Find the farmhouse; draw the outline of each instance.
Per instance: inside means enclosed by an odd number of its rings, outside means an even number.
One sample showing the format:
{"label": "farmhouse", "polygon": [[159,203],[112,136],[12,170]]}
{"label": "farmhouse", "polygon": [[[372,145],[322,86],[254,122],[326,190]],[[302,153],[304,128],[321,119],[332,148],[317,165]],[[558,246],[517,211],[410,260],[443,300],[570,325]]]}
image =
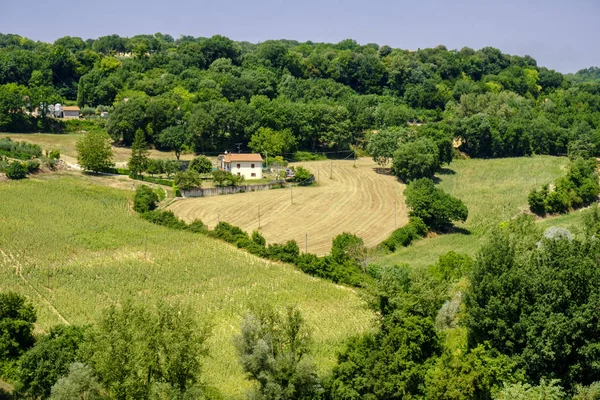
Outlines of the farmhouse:
{"label": "farmhouse", "polygon": [[80,118],[79,117],[80,108],[76,106],[63,106],[62,109],[62,117],[66,119]]}
{"label": "farmhouse", "polygon": [[262,164],[263,160],[260,154],[255,153],[249,154],[244,154],[226,153],[218,155],[218,168],[231,173],[235,175],[242,176],[246,179],[262,179]]}

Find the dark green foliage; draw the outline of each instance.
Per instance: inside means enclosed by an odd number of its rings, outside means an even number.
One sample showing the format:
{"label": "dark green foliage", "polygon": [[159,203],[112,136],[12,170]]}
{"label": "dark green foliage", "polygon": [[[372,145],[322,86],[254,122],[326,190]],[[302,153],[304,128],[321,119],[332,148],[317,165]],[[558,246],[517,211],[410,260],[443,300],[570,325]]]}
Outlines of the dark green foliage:
{"label": "dark green foliage", "polygon": [[84,339],[84,328],[75,326],[59,326],[52,328],[49,334],[40,338],[34,346],[19,359],[17,394],[26,398],[46,398],[50,396],[51,389],[60,377],[68,373],[70,365],[76,360],[77,352]]}
{"label": "dark green foliage", "polygon": [[235,343],[243,369],[251,380],[255,381],[259,385],[252,397],[259,399],[315,399],[322,391],[315,365],[310,356],[309,347],[311,338],[300,312],[295,308],[289,307],[283,315],[270,309],[264,309],[247,315],[242,323],[241,334],[236,338]]}
{"label": "dark green foliage", "polygon": [[600,330],[597,321],[597,309],[600,305],[600,274],[597,264],[600,248],[596,240],[580,240],[571,238],[567,235],[540,235],[530,220],[521,218],[511,222],[495,232],[487,245],[483,247],[474,265],[467,300],[469,339],[471,346],[486,342],[503,354],[516,357],[531,382],[537,382],[544,377],[557,377],[565,389],[570,390],[577,384],[588,385],[600,379],[600,370],[594,367],[600,360],[597,350],[597,339],[600,335]]}
{"label": "dark green foliage", "polygon": [[15,361],[27,350],[34,345],[33,328],[37,318],[33,306],[22,296],[13,292],[0,293],[0,367],[4,364]]}
{"label": "dark green foliage", "polygon": [[14,161],[5,168],[4,172],[9,179],[17,180],[26,178],[28,171],[27,165],[21,162]]}
{"label": "dark green foliage", "polygon": [[393,159],[392,172],[404,182],[408,182],[422,178],[431,178],[439,169],[441,165],[439,154],[439,149],[433,140],[425,138],[421,138],[414,141],[401,144],[393,154]]}
{"label": "dark green foliage", "polygon": [[208,232],[208,228],[201,220],[197,219],[194,220],[194,221],[187,226],[187,229],[192,232],[197,233],[204,233]]}
{"label": "dark green foliage", "polygon": [[366,249],[363,240],[354,234],[347,233],[343,233],[336,236],[332,241],[331,256],[332,260],[339,264],[344,264],[348,262],[357,264],[363,261]]}
{"label": "dark green foliage", "polygon": [[241,239],[249,239],[248,234],[236,226],[230,225],[229,223],[221,221],[217,224],[211,234],[216,237],[226,241],[230,243],[235,243]]}
{"label": "dark green foliage", "polygon": [[139,213],[145,213],[152,210],[156,209],[158,200],[158,196],[151,188],[146,185],[139,185],[136,189],[134,200],[134,210]]}
{"label": "dark green foliage", "polygon": [[397,129],[385,129],[370,135],[366,149],[376,163],[382,166],[386,166],[393,157],[394,154],[402,142],[408,138],[409,134],[408,130],[404,128]]}
{"label": "dark green foliage", "polygon": [[185,171],[175,173],[174,184],[181,190],[188,190],[200,187],[202,184],[202,180],[198,172],[192,169],[189,169]]}
{"label": "dark green foliage", "polygon": [[204,174],[212,172],[213,165],[211,161],[205,155],[196,157],[189,163],[188,170],[192,170],[197,172],[200,174]]}
{"label": "dark green foliage", "polygon": [[41,165],[39,161],[37,160],[29,160],[25,162],[25,163],[28,175],[39,171]]}
{"label": "dark green foliage", "polygon": [[268,254],[271,259],[284,262],[294,263],[299,255],[299,249],[298,245],[294,240],[290,240],[283,244],[270,244],[268,247]]}
{"label": "dark green foliage", "polygon": [[427,227],[421,218],[417,217],[411,216],[407,225],[397,229],[385,240],[380,244],[386,249],[393,252],[400,246],[404,247],[409,246],[412,242],[420,237],[426,236],[427,232]]}
{"label": "dark green foliage", "polygon": [[181,230],[186,229],[186,225],[184,221],[180,220],[172,211],[157,210],[153,210],[141,214],[141,217],[155,224],[164,226],[169,228]]}
{"label": "dark green foliage", "polygon": [[33,144],[26,142],[18,142],[14,141],[8,137],[0,139],[0,155],[4,155],[13,158],[17,158],[23,160],[27,160],[33,158],[37,158],[42,156],[42,150],[39,145]]}
{"label": "dark green foliage", "polygon": [[178,125],[166,128],[162,131],[158,137],[158,143],[163,147],[170,150],[174,151],[176,156],[177,160],[179,160],[183,146],[187,144],[190,140],[191,136],[183,125]]}
{"label": "dark green foliage", "polygon": [[135,138],[131,147],[131,156],[128,163],[128,167],[130,171],[133,176],[138,176],[147,169],[148,165],[148,160],[149,152],[147,144],[144,133],[141,129],[138,129],[135,134]]}
{"label": "dark green foliage", "polygon": [[452,226],[452,221],[466,221],[468,214],[467,208],[462,201],[449,195],[442,190],[436,187],[431,179],[423,178],[410,183],[405,190],[406,202],[407,206],[411,209],[410,216],[419,218],[430,228],[434,230],[445,230]]}
{"label": "dark green foliage", "polygon": [[264,237],[261,235],[259,231],[253,231],[251,237],[252,242],[260,246],[264,246],[266,245],[266,241]]}

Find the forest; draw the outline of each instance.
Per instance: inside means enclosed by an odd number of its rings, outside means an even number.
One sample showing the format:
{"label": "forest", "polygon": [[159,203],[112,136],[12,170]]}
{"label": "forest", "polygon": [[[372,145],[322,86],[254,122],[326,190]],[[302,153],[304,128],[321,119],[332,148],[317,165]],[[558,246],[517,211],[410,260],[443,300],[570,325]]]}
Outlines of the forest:
{"label": "forest", "polygon": [[[456,140],[460,150],[469,156],[486,158],[540,154],[560,155],[583,148],[598,156],[600,150],[600,86],[597,69],[591,68],[567,76],[537,64],[532,57],[505,54],[494,48],[449,50],[444,46],[415,50],[393,49],[386,45],[361,44],[349,39],[336,44],[272,40],[257,44],[233,41],[219,34],[210,38],[174,37],[158,33],[127,38],[114,35],[85,40],[77,37],[63,37],[49,44],[10,34],[0,34],[0,130],[15,132],[65,130],[61,122],[47,117],[45,104],[78,104],[82,113],[104,127],[113,140],[128,145],[132,143],[137,130],[143,130],[147,142],[158,148],[169,148],[168,141],[160,139],[160,134],[168,128],[178,127],[187,147],[198,153],[211,154],[228,150],[246,149],[283,155],[302,150],[332,154],[364,147],[374,133],[400,127],[411,127],[408,140],[432,137],[436,142]],[[98,118],[101,111],[108,111],[108,118]],[[37,108],[40,116],[31,117],[29,113]]]}

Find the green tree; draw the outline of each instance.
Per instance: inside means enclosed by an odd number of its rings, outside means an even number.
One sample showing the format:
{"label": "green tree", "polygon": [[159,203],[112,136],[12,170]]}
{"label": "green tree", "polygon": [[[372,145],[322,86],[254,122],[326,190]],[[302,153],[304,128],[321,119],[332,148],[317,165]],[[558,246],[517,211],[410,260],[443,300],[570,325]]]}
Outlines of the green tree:
{"label": "green tree", "polygon": [[296,144],[296,140],[289,129],[278,131],[268,128],[261,127],[253,134],[248,146],[255,152],[267,155],[276,156],[292,150]]}
{"label": "green tree", "polygon": [[101,400],[104,398],[101,394],[103,390],[93,373],[92,369],[88,366],[81,363],[74,363],[70,365],[68,375],[59,379],[51,389],[50,400]]}
{"label": "green tree", "polygon": [[8,364],[15,361],[27,350],[32,347],[35,341],[33,334],[34,323],[37,319],[35,311],[32,305],[22,296],[13,292],[0,293],[0,364]]}
{"label": "green tree", "polygon": [[114,156],[109,136],[105,133],[101,131],[91,131],[78,140],[76,144],[77,156],[78,163],[83,169],[97,173],[105,170],[114,167]]}
{"label": "green tree", "polygon": [[151,188],[146,185],[139,185],[136,189],[134,200],[134,210],[139,213],[144,213],[156,209],[158,200],[158,196]]}
{"label": "green tree", "polygon": [[268,399],[313,399],[322,391],[316,371],[316,367],[310,356],[309,348],[310,336],[299,310],[293,307],[289,307],[284,315],[270,309],[261,310],[246,316],[243,321],[240,335],[236,338],[235,343],[242,366],[249,378],[258,384],[258,388],[253,398]]}
{"label": "green tree", "polygon": [[194,170],[200,174],[204,174],[212,172],[213,164],[210,159],[205,156],[201,155],[202,156],[195,157],[190,163],[188,167],[189,170]]}
{"label": "green tree", "polygon": [[191,138],[184,125],[177,125],[176,126],[172,126],[165,129],[161,132],[158,138],[160,145],[170,150],[174,151],[176,157],[178,161],[179,159],[184,145],[189,143]]}
{"label": "green tree", "polygon": [[404,182],[409,182],[416,179],[425,178],[431,178],[439,169],[441,165],[439,157],[439,151],[437,146],[431,139],[425,138],[421,138],[412,142],[408,142],[399,146],[397,150],[393,153],[393,159],[392,172]]}
{"label": "green tree", "polygon": [[148,166],[149,150],[145,139],[145,135],[142,129],[138,129],[136,132],[134,141],[131,147],[131,156],[129,160],[128,165],[130,172],[133,176],[137,176],[146,170]]}
{"label": "green tree", "polygon": [[454,197],[435,187],[434,183],[429,179],[423,178],[411,182],[405,189],[406,205],[411,209],[409,213],[411,217],[420,217],[427,226],[435,230],[445,230],[452,226],[452,221],[466,221],[468,214],[468,209],[461,200]]}
{"label": "green tree", "polygon": [[188,169],[188,170],[181,172],[176,173],[174,180],[178,188],[182,190],[187,190],[196,188],[201,187],[202,183],[202,179],[197,171]]}
{"label": "green tree", "polygon": [[384,129],[376,133],[372,133],[369,137],[367,148],[368,153],[372,156],[373,160],[383,167],[387,165],[403,141],[408,138],[408,131],[403,128],[398,128],[396,129]]}

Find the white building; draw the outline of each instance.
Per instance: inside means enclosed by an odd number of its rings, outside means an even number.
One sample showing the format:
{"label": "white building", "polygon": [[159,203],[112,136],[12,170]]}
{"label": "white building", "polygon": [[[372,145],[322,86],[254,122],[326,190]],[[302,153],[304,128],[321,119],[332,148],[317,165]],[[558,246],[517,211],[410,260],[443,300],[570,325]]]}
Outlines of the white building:
{"label": "white building", "polygon": [[63,106],[62,109],[62,117],[66,119],[70,119],[79,118],[80,108],[76,106]]}
{"label": "white building", "polygon": [[226,153],[218,156],[218,168],[225,171],[230,172],[234,175],[238,175],[244,176],[244,178],[248,180],[255,179],[262,179],[262,164],[263,160],[260,154],[255,153],[251,154],[246,154]]}

